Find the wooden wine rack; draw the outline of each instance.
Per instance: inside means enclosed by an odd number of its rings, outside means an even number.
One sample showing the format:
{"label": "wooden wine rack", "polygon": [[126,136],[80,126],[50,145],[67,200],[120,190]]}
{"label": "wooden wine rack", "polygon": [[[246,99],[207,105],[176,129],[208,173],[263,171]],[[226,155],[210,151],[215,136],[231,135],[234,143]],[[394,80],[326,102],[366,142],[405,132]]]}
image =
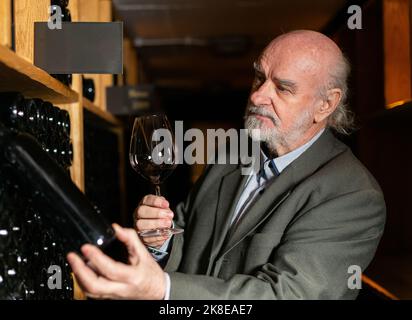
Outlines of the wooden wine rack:
{"label": "wooden wine rack", "polygon": [[[49,17],[48,7],[50,6],[50,0],[14,0],[12,6],[12,0],[0,0],[0,92],[13,91],[21,92],[26,98],[39,98],[48,101],[69,112],[71,121],[71,137],[74,157],[71,169],[71,178],[80,190],[85,191],[84,136],[84,127],[83,114],[85,109],[93,113],[110,125],[113,132],[119,137],[119,146],[120,160],[124,159],[123,132],[122,123],[114,116],[106,110],[106,87],[113,85],[113,75],[107,74],[88,74],[83,76],[93,79],[95,84],[95,99],[94,104],[82,96],[82,75],[74,73],[71,88],[66,86],[33,64],[34,54],[34,22],[41,21],[46,22]],[[72,22],[107,22],[112,21],[112,0],[70,0],[69,6]],[[121,80],[119,84],[137,85],[137,62],[135,52],[128,39],[124,39],[124,67],[127,71],[128,77],[125,81]],[[123,193],[125,189],[124,166],[124,161],[120,161],[119,165],[120,181],[120,189]],[[75,281],[74,299],[80,299],[85,298]],[[15,50],[12,50],[13,35],[12,26],[14,20],[14,36]]]}

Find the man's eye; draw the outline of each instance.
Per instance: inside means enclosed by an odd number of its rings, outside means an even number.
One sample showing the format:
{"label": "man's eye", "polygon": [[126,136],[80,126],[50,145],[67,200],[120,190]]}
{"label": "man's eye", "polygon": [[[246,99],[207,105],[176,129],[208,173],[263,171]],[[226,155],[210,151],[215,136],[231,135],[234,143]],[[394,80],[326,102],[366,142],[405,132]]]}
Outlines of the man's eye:
{"label": "man's eye", "polygon": [[278,89],[280,92],[285,93],[291,93],[291,92],[288,88],[280,86],[279,85]]}

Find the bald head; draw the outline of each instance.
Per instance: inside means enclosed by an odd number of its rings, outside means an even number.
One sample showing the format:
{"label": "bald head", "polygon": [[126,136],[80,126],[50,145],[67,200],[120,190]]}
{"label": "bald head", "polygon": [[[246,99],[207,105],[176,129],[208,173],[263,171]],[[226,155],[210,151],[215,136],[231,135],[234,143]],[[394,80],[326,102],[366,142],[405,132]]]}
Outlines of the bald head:
{"label": "bald head", "polygon": [[311,75],[319,84],[319,91],[323,86],[327,86],[332,81],[334,71],[340,67],[342,63],[343,55],[338,46],[328,37],[318,32],[307,30],[297,30],[282,35],[274,39],[266,48],[262,54],[261,59],[262,63],[272,63],[271,59],[275,59],[284,65],[293,64],[296,70]]}
{"label": "bald head", "polygon": [[315,56],[320,54],[325,57],[336,57],[342,55],[340,48],[328,37],[318,32],[310,30],[296,30],[282,35],[274,39],[267,47],[268,49],[277,45],[283,45],[292,47],[298,50],[308,51],[306,53],[313,53]]}

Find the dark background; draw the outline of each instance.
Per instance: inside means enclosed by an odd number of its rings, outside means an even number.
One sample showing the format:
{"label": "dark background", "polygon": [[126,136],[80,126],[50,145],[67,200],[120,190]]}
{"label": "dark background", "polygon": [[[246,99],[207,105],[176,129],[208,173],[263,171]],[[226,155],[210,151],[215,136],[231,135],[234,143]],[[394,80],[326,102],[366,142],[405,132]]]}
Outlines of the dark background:
{"label": "dark background", "polygon": [[[409,11],[402,10],[402,4],[410,1],[347,1],[341,0],[293,1],[187,0],[159,1],[137,0],[114,0],[115,17],[124,21],[125,31],[135,44],[139,68],[139,83],[155,85],[159,103],[171,120],[184,120],[185,128],[240,128],[253,76],[252,64],[267,43],[281,33],[296,29],[311,29],[323,32],[335,40],[347,56],[352,66],[352,71],[349,81],[350,94],[349,103],[357,118],[357,129],[350,137],[340,137],[376,178],[383,190],[387,206],[387,222],[385,232],[376,256],[366,273],[381,286],[401,298],[412,298],[411,252],[412,248],[412,217],[408,199],[412,191],[410,182],[412,175],[410,160],[412,156],[411,129],[410,122],[412,118],[409,103],[401,103],[398,108],[389,109],[388,104],[410,98],[410,92],[396,95],[397,83],[391,81],[400,73],[388,61],[401,52],[409,52],[409,42],[399,40],[400,45],[391,47],[389,41],[410,37],[410,27],[402,28],[401,18],[409,16]],[[165,195],[174,205],[185,197],[202,170],[201,166],[191,166],[181,165],[167,181],[162,189]],[[128,187],[128,221],[131,222],[131,213],[144,194],[151,191],[147,183],[137,176],[126,163]],[[359,4],[362,8],[362,30],[350,30],[347,26],[348,14],[347,9],[350,4]],[[410,76],[410,63],[400,72]],[[389,24],[399,21],[393,30]],[[126,122],[131,123],[131,118],[126,118]]]}

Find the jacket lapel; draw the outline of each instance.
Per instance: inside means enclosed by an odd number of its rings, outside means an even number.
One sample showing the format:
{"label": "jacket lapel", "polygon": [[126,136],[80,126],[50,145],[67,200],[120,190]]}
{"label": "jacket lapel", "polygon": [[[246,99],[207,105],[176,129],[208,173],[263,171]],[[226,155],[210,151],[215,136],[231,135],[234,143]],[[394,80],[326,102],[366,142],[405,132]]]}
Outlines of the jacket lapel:
{"label": "jacket lapel", "polygon": [[254,230],[269,217],[272,213],[289,195],[294,184],[293,174],[293,170],[285,169],[282,174],[275,178],[262,195],[257,198],[253,204],[246,210],[241,218],[233,228],[226,240],[221,252],[223,254],[228,251]]}
{"label": "jacket lapel", "polygon": [[[220,250],[230,225],[230,219],[243,190],[241,186],[246,183],[248,176],[241,174],[240,166],[234,166],[234,170],[231,171],[222,178],[219,190],[219,196],[216,214],[212,249],[210,262],[214,260]],[[210,263],[209,270],[212,266],[212,263]]]}
{"label": "jacket lapel", "polygon": [[[269,217],[287,198],[298,183],[312,174],[322,165],[343,151],[348,148],[339,142],[327,128],[324,132],[313,145],[294,161],[277,177],[270,184],[265,191],[243,215],[229,235],[221,248],[219,256],[228,252]],[[231,213],[233,211],[243,189],[239,185],[238,196],[233,200]],[[224,232],[223,237],[227,234],[227,229],[219,231]],[[230,219],[227,219],[225,226],[230,223]]]}

